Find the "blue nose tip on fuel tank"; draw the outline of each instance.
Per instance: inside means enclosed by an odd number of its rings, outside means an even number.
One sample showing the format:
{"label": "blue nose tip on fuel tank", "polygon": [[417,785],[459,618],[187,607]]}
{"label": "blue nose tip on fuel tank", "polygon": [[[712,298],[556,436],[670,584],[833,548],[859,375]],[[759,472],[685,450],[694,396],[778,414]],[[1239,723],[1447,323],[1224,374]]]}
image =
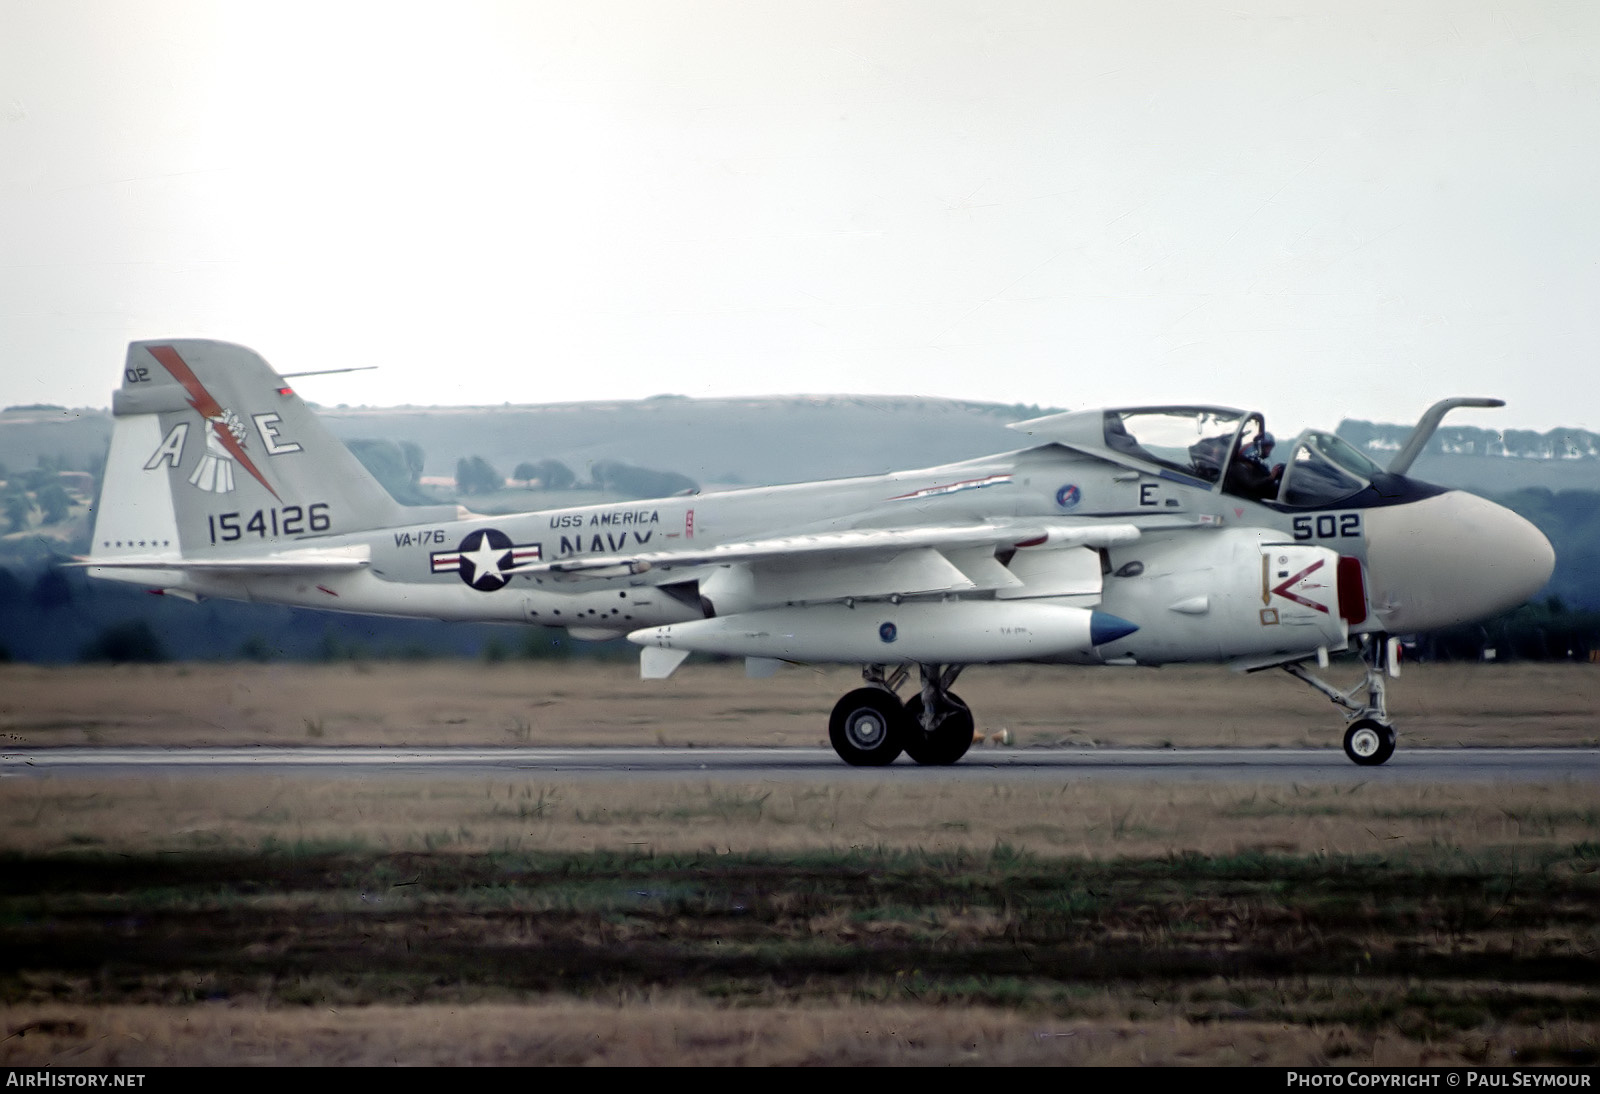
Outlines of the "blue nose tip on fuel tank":
{"label": "blue nose tip on fuel tank", "polygon": [[1113,642],[1139,630],[1139,626],[1111,613],[1094,611],[1091,616],[1090,636],[1092,646],[1098,646]]}

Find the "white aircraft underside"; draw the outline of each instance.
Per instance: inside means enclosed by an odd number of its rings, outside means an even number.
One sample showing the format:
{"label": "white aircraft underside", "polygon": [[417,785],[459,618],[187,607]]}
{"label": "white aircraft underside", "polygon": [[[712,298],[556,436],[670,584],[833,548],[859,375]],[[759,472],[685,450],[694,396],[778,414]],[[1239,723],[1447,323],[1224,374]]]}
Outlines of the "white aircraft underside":
{"label": "white aircraft underside", "polygon": [[[954,763],[973,741],[973,715],[949,688],[966,665],[1013,661],[1130,665],[1216,660],[1247,671],[1279,666],[1347,708],[1346,752],[1359,764],[1383,763],[1396,744],[1385,703],[1385,675],[1394,668],[1391,636],[1490,617],[1519,605],[1547,582],[1555,561],[1549,543],[1530,523],[1485,499],[1408,479],[1404,474],[1446,410],[1493,400],[1448,400],[1433,407],[1387,470],[1328,433],[1305,431],[1277,465],[1260,415],[1218,407],[1152,407],[1081,411],[1016,424],[1029,446],[979,460],[895,474],[489,517],[446,506],[398,506],[257,354],[223,342],[176,340],[130,345],[90,556],[90,574],[170,592],[373,614],[561,626],[580,639],[626,636],[640,646],[643,675],[666,677],[692,652],[747,657],[755,676],[784,661],[860,663],[865,684],[840,700],[829,722],[834,749],[851,764],[888,764],[904,752],[922,764]],[[1306,666],[1354,645],[1363,653],[1364,681],[1346,693],[1319,680]],[[915,666],[921,682],[905,702],[897,695]]]}

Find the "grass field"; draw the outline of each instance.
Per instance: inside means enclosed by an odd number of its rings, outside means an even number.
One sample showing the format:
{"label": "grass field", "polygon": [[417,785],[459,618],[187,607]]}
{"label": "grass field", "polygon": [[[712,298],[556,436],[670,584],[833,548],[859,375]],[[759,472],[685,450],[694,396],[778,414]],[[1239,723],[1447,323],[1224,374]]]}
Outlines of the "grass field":
{"label": "grass field", "polygon": [[[285,744],[442,745],[826,745],[826,715],[839,696],[859,684],[859,674],[847,668],[787,668],[769,680],[747,680],[738,664],[689,663],[666,681],[640,681],[632,663],[523,661],[488,664],[426,661],[335,664],[219,664],[38,667],[0,664],[0,745],[204,745]],[[980,731],[1009,730],[1016,747],[1122,745],[1338,747],[1344,724],[1340,712],[1325,699],[1275,669],[1249,676],[1205,666],[1146,669],[979,666],[962,676],[957,690],[973,709]],[[1600,745],[1600,666],[1570,664],[1410,665],[1389,690],[1403,746]],[[1347,685],[1360,680],[1353,666],[1334,665],[1328,677]]]}
{"label": "grass field", "polygon": [[[1600,786],[1572,780],[1531,787],[1395,784],[1353,766],[1348,783],[1322,785],[967,781],[839,784],[562,781],[541,777],[339,780],[287,777],[5,779],[0,792],[0,1063],[1022,1064],[1033,1063],[1511,1064],[1600,1062]],[[826,711],[854,674],[795,670],[748,682],[732,666],[688,666],[670,682],[638,683],[624,664],[0,667],[0,732],[7,743],[630,744],[820,744]],[[1132,744],[1337,745],[1338,712],[1292,681],[1212,670],[1140,671],[972,670],[961,688],[986,732],[1007,728],[1019,748]],[[1405,747],[1463,743],[1595,746],[1598,669],[1584,665],[1411,667],[1392,689]]]}

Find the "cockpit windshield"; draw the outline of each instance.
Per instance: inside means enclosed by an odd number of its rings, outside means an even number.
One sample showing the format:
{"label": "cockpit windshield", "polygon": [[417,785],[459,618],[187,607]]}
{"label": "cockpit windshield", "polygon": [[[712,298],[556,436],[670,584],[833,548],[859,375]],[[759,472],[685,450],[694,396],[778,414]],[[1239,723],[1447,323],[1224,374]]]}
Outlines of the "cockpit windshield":
{"label": "cockpit windshield", "polygon": [[1205,407],[1169,407],[1105,412],[1104,439],[1110,449],[1143,461],[1152,463],[1210,483],[1218,481],[1243,415],[1239,412]]}
{"label": "cockpit windshield", "polygon": [[1382,469],[1351,445],[1331,433],[1308,431],[1299,438],[1294,454],[1285,472],[1283,485],[1278,501],[1299,508],[1323,507],[1366,489],[1374,476],[1382,473]]}
{"label": "cockpit windshield", "polygon": [[1274,459],[1274,438],[1267,430],[1262,415],[1218,407],[1184,406],[1112,410],[1104,412],[1104,443],[1111,450],[1197,484],[1219,484],[1222,493],[1297,508],[1323,508],[1367,489],[1382,469],[1352,445],[1332,433],[1309,430],[1297,437],[1288,463]]}

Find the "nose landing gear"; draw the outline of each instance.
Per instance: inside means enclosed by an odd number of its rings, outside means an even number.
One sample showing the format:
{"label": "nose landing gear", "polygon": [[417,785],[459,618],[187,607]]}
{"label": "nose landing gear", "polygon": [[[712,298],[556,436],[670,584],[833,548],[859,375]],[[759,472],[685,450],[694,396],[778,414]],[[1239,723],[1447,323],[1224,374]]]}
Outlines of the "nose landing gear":
{"label": "nose landing gear", "polygon": [[[1362,635],[1361,650],[1364,672],[1363,679],[1347,691],[1340,691],[1318,678],[1298,662],[1282,665],[1285,671],[1323,694],[1350,712],[1345,717],[1351,722],[1343,738],[1343,749],[1352,762],[1364,766],[1382,765],[1394,754],[1398,736],[1386,712],[1386,676],[1398,675],[1395,643],[1385,635]],[[1365,704],[1353,697],[1364,688],[1367,692]]]}

